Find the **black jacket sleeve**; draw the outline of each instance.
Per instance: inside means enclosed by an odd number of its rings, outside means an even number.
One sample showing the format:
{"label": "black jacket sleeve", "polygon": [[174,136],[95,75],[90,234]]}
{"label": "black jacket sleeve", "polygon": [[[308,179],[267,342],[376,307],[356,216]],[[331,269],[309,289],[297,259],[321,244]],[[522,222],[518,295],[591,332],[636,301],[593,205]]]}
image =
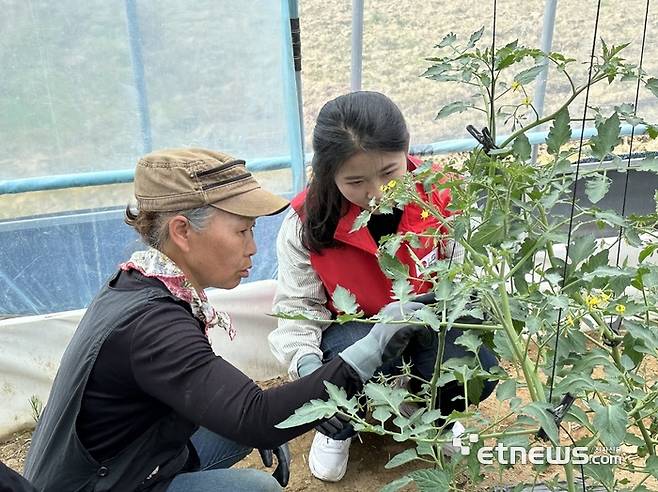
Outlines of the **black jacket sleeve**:
{"label": "black jacket sleeve", "polygon": [[357,374],[342,359],[337,358],[308,376],[272,389],[262,390],[248,377],[221,357],[216,356],[197,322],[185,308],[174,303],[158,302],[133,332],[130,355],[132,369],[135,380],[143,391],[171,407],[191,421],[238,443],[257,448],[273,448],[311,429],[316,423],[289,429],[278,429],[274,427],[311,399],[327,399],[326,390],[323,382],[327,381],[344,388],[350,396],[361,389],[361,382]]}
{"label": "black jacket sleeve", "polygon": [[36,492],[36,489],[22,476],[13,470],[7,467],[4,463],[0,462],[0,492]]}

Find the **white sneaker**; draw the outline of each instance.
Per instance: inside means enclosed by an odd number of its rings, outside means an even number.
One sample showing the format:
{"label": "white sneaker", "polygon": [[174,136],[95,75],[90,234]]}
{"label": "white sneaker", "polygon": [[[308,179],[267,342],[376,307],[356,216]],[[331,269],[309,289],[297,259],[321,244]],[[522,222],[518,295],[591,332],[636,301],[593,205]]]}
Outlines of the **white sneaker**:
{"label": "white sneaker", "polygon": [[309,467],[312,475],[321,480],[331,482],[336,482],[341,480],[345,474],[349,455],[349,449],[351,442],[351,438],[344,440],[334,440],[316,431],[309,454]]}

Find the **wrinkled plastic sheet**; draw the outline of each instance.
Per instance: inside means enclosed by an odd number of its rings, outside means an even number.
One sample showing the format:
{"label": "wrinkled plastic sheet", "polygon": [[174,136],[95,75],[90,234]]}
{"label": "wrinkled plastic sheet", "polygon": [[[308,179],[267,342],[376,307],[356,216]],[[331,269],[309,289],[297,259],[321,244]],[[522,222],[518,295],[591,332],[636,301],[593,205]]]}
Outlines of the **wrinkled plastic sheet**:
{"label": "wrinkled plastic sheet", "polygon": [[[76,213],[0,222],[0,317],[8,317],[50,313],[85,308],[103,284],[117,269],[119,263],[128,259],[131,252],[146,248],[132,229],[123,223],[123,208],[85,213]],[[255,237],[258,250],[247,282],[275,278],[277,269],[275,242],[284,213],[275,216],[259,218],[255,230]]]}

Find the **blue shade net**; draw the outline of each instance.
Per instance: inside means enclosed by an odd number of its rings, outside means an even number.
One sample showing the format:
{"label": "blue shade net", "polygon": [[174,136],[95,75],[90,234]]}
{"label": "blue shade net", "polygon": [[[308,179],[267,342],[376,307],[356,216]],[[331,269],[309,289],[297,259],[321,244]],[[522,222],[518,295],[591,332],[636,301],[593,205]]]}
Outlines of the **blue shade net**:
{"label": "blue shade net", "polygon": [[[8,2],[1,17],[0,72],[0,181],[66,174],[133,169],[140,155],[153,149],[196,146],[222,150],[250,161],[291,155],[289,132],[286,117],[285,80],[292,72],[291,63],[281,57],[286,34],[279,2],[248,1],[234,2],[199,1],[191,4],[172,0],[152,2],[90,0],[86,2],[65,0],[58,2]],[[130,184],[0,195],[0,317],[48,313],[85,307],[103,283],[132,252],[143,247],[132,230],[123,223],[123,210],[131,195]],[[274,277],[276,272],[275,238],[282,216],[259,219],[256,234],[259,251],[249,281]],[[289,174],[279,170],[278,182],[263,181],[265,186],[287,195],[290,191]]]}

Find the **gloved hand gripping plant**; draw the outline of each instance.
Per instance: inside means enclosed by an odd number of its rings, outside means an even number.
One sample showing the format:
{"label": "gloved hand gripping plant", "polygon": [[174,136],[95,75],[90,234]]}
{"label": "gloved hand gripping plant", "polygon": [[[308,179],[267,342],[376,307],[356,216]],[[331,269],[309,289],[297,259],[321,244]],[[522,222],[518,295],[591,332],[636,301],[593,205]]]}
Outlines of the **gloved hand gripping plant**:
{"label": "gloved hand gripping plant", "polygon": [[[585,447],[583,460],[573,456],[560,466],[548,469],[572,491],[583,478],[610,491],[651,490],[649,483],[658,477],[656,450],[658,427],[658,267],[655,263],[657,214],[626,216],[597,207],[610,188],[609,163],[626,171],[627,163],[614,155],[623,121],[655,139],[658,129],[639,118],[631,104],[620,104],[607,116],[595,110],[596,135],[583,145],[571,144],[572,122],[569,106],[592,85],[632,80],[658,97],[658,81],[620,57],[626,45],[607,46],[593,59],[588,80],[581,84],[569,72],[575,61],[560,54],[526,48],[515,42],[493,51],[478,48],[479,30],[461,47],[454,33],[445,37],[437,47],[448,55],[435,57],[425,76],[433,80],[464,84],[479,90],[483,100],[457,101],[441,108],[438,117],[469,110],[485,115],[485,131],[470,130],[483,144],[462,162],[445,164],[439,173],[430,162],[387,186],[384,199],[371,205],[384,213],[412,201],[424,207],[415,185],[451,190],[453,215],[447,220],[430,206],[424,211],[446,225],[448,236],[432,235],[439,245],[449,238],[464,249],[463,260],[455,262],[447,250],[446,258],[427,266],[419,260],[414,277],[431,282],[434,301],[395,323],[428,325],[438,333],[439,354],[447,331],[456,328],[464,330],[457,342],[474,354],[471,360],[437,360],[433,376],[414,393],[391,386],[385,377],[365,384],[362,398],[347,399],[343,391],[328,384],[329,402],[313,401],[302,408],[281,425],[295,425],[335,415],[352,420],[355,430],[390,435],[397,441],[408,441],[411,447],[389,461],[388,468],[421,459],[429,467],[410,472],[384,488],[393,491],[413,481],[420,490],[470,490],[506,463],[483,461],[480,449],[497,445],[547,448],[541,464],[535,464],[535,480],[547,482],[548,456],[561,447]],[[498,380],[499,411],[493,416],[475,408],[442,416],[435,405],[442,386],[455,379],[463,383],[465,399],[481,379]],[[546,62],[567,80],[571,92],[555,112],[539,118],[525,92],[541,71]],[[380,266],[393,281],[393,295],[403,303],[414,301],[408,270],[396,259],[396,252],[420,239],[413,234],[383,237],[379,247]],[[465,424],[469,451],[446,459],[442,449],[453,437],[445,431],[458,419]],[[334,305],[343,312],[338,321],[361,319],[358,307],[349,293],[339,287],[333,297]],[[528,132],[542,124],[549,126],[545,155],[532,164]],[[502,366],[489,373],[478,366],[476,355],[482,343],[494,347]],[[588,457],[601,448],[616,449],[624,446],[621,464],[598,464]],[[632,171],[658,172],[658,163],[647,159]],[[620,245],[639,250],[639,261],[631,262],[624,255]],[[417,404],[417,410],[408,417],[399,410],[403,401]],[[365,226],[372,212],[366,210],[355,220],[354,229]],[[599,239],[591,231],[612,227],[612,239]],[[573,189],[577,178],[589,201],[577,200]],[[510,137],[497,139],[497,128],[508,126]],[[593,164],[582,169],[576,163],[588,156]],[[371,419],[364,418],[364,407],[371,411]],[[389,315],[381,313],[374,323]]]}

